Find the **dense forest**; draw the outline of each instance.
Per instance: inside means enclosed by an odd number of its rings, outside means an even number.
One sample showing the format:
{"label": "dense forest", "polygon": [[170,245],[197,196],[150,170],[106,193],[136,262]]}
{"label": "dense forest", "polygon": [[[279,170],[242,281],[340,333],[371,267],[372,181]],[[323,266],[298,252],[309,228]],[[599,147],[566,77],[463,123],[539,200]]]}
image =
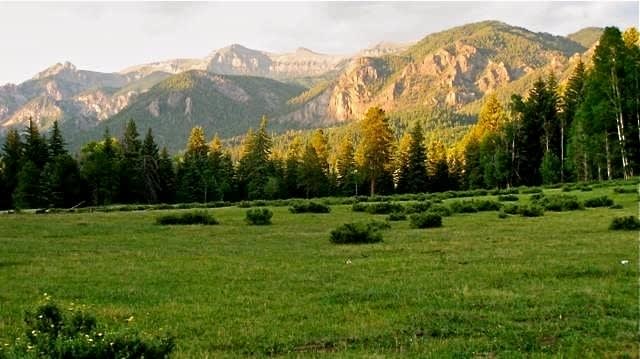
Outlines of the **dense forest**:
{"label": "dense forest", "polygon": [[227,146],[215,135],[210,142],[202,127],[192,128],[185,150],[172,157],[166,149],[159,150],[151,128],[141,137],[134,120],[127,121],[123,137],[117,140],[106,130],[102,140],[86,143],[75,157],[67,151],[64,138],[56,122],[49,134],[42,134],[32,120],[24,130],[11,129],[3,145],[0,160],[0,208],[34,208],[123,203],[160,203],[279,198],[339,195],[433,192],[467,188],[520,186],[633,177],[640,173],[640,50],[637,30],[633,28],[621,33],[615,26],[604,30],[590,64],[579,63],[568,82],[562,87],[552,74],[536,80],[526,96],[513,95],[508,103],[501,103],[495,95],[487,95],[475,125],[441,116],[450,128],[449,132],[430,128],[421,111],[393,117],[374,106],[357,122],[344,127],[274,137],[269,131],[266,116],[257,130],[250,129],[239,146]]}

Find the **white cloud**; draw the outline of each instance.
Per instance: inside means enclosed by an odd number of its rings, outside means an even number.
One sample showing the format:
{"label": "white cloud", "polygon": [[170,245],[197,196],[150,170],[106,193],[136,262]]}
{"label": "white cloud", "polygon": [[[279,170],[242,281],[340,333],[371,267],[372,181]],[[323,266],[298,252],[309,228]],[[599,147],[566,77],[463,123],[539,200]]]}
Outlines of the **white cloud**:
{"label": "white cloud", "polygon": [[381,41],[411,41],[420,39],[429,33],[470,22],[494,19],[533,30],[565,35],[584,27],[614,25],[624,28],[638,23],[638,2],[374,2],[322,2],[192,3],[4,3],[0,7],[0,83],[22,81],[55,62],[69,60],[80,68],[101,71],[115,71],[134,64],[176,57],[202,57],[213,50],[236,42],[252,48],[276,52],[290,51],[300,46],[327,53],[351,53]]}

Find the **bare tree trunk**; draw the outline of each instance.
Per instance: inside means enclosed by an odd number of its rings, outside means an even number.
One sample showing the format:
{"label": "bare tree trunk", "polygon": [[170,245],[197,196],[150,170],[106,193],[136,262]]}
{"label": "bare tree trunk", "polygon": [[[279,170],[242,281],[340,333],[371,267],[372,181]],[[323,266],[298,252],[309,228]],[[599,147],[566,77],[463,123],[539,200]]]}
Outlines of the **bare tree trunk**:
{"label": "bare tree trunk", "polygon": [[560,157],[561,165],[560,171],[561,179],[561,183],[564,183],[564,118],[561,122],[561,159]]}
{"label": "bare tree trunk", "polygon": [[584,151],[583,154],[583,167],[584,165],[583,172],[583,177],[584,175],[583,181],[587,181],[589,177],[588,168],[588,156],[586,151]]}
{"label": "bare tree trunk", "polygon": [[622,112],[621,97],[617,76],[615,72],[615,66],[611,66],[611,73],[612,79],[611,84],[614,105],[616,113],[616,125],[621,158],[622,162],[623,172],[623,176],[625,180],[629,178],[628,160],[626,152],[626,145],[624,129],[624,120]]}
{"label": "bare tree trunk", "polygon": [[611,180],[612,178],[612,167],[610,155],[609,145],[608,136],[608,135],[605,131],[605,148],[606,164],[607,176],[607,180]]}
{"label": "bare tree trunk", "polygon": [[375,178],[372,177],[370,181],[370,195],[372,198],[375,194]]}

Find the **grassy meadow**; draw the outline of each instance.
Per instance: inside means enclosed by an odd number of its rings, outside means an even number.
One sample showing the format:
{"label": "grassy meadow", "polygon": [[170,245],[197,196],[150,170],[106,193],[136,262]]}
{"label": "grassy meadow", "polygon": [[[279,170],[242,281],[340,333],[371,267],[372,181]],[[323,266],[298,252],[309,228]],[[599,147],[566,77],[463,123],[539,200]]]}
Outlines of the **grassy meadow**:
{"label": "grassy meadow", "polygon": [[[0,215],[0,346],[11,342],[24,331],[22,323],[24,312],[36,306],[47,292],[61,307],[84,306],[111,328],[132,327],[148,333],[168,333],[176,336],[176,358],[206,358],[280,355],[290,357],[517,357],[521,356],[610,357],[639,357],[638,231],[609,231],[612,217],[638,214],[638,194],[617,194],[605,186],[589,192],[571,191],[582,200],[606,194],[623,209],[595,208],[566,212],[547,212],[541,217],[529,218],[518,216],[500,219],[495,211],[444,216],[442,228],[410,229],[408,221],[391,222],[391,229],[383,230],[383,243],[360,245],[336,245],[329,242],[329,232],[343,223],[387,216],[353,212],[350,205],[335,205],[329,214],[290,214],[287,207],[273,207],[272,226],[249,226],[244,221],[246,209],[236,207],[209,209],[220,225],[159,226],[155,217],[180,210],[37,215],[33,214]],[[520,202],[528,202],[529,194],[519,194]],[[545,193],[562,193],[558,188]]]}

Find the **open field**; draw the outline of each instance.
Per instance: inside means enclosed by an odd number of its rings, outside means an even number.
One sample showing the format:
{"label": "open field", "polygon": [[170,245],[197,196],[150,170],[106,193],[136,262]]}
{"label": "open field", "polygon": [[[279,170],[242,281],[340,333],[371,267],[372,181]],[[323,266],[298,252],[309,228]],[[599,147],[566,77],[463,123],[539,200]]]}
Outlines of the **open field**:
{"label": "open field", "polygon": [[[10,342],[22,332],[23,311],[33,308],[47,292],[62,306],[84,305],[111,327],[132,326],[151,333],[169,332],[177,337],[176,357],[230,357],[252,355],[316,356],[337,354],[341,357],[437,357],[548,356],[639,357],[638,231],[608,231],[612,217],[638,214],[638,194],[616,194],[609,188],[597,188],[590,192],[573,191],[581,200],[606,194],[624,207],[620,209],[599,208],[568,212],[546,212],[543,217],[529,218],[515,216],[500,220],[495,211],[444,217],[441,229],[410,229],[408,221],[391,222],[392,228],[383,232],[384,243],[364,245],[336,245],[329,243],[329,232],[343,222],[381,217],[353,211],[349,205],[332,206],[331,214],[290,214],[286,207],[275,207],[272,226],[248,226],[244,221],[245,209],[234,207],[209,210],[221,224],[212,226],[156,226],[154,218],[169,211],[151,211],[40,215],[24,214],[0,215],[0,345]],[[519,195],[522,202],[530,195]]]}

